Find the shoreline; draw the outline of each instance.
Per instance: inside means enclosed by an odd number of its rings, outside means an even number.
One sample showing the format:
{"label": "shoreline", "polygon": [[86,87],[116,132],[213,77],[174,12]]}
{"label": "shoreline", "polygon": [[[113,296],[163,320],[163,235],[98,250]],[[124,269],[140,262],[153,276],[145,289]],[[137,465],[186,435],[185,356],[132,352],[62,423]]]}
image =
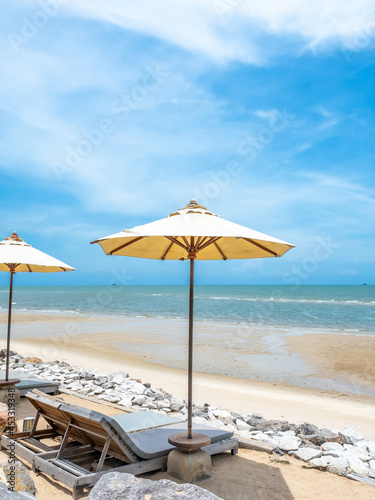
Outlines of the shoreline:
{"label": "shoreline", "polygon": [[[375,361],[375,335],[352,335],[318,331],[313,333],[309,330],[292,332],[282,328],[276,329],[263,325],[258,326],[196,321],[194,332],[194,370],[212,376],[223,375],[237,379],[258,381],[316,390],[333,391],[375,398],[375,363],[371,363],[372,355]],[[132,317],[125,318],[113,316],[107,317],[95,316],[29,313],[25,312],[14,312],[12,324],[12,342],[18,340],[39,342],[42,358],[46,349],[47,356],[55,344],[56,357],[61,347],[85,350],[89,346],[110,356],[111,352],[120,350],[124,359],[143,364],[162,366],[166,368],[186,368],[187,354],[187,320],[175,319]],[[5,326],[7,315],[0,312],[0,323]],[[346,352],[337,347],[350,344]],[[366,350],[359,347],[365,344]],[[322,348],[317,350],[318,343]]]}

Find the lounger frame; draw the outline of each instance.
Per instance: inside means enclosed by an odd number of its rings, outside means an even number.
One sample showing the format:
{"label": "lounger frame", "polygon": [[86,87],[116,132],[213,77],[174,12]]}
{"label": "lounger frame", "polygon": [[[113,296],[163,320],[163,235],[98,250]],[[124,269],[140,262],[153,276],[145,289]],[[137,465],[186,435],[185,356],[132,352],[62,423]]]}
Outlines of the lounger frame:
{"label": "lounger frame", "polygon": [[[114,427],[106,422],[105,416],[92,412],[98,417],[92,421],[92,427],[82,425],[79,416],[87,420],[87,411],[54,400],[50,401],[34,394],[30,395],[29,399],[37,409],[37,413],[33,428],[30,432],[22,432],[11,435],[2,434],[1,446],[9,449],[13,447],[15,455],[25,460],[31,464],[33,471],[40,471],[61,482],[73,490],[73,500],[78,499],[84,494],[84,490],[90,488],[99,480],[102,475],[113,471],[130,473],[135,475],[157,470],[166,470],[169,450],[165,455],[154,458],[144,459],[136,455]],[[237,439],[230,437],[211,444],[203,448],[210,455],[229,451],[233,454],[237,454],[238,448]],[[99,460],[94,473],[74,462],[91,458],[97,458],[99,453]],[[124,465],[103,470],[107,457],[113,457],[122,461]],[[41,416],[48,421],[51,428],[37,430],[37,425]],[[49,446],[41,442],[44,438],[61,438],[61,443],[56,442],[56,446]],[[77,422],[68,412],[73,409]]]}

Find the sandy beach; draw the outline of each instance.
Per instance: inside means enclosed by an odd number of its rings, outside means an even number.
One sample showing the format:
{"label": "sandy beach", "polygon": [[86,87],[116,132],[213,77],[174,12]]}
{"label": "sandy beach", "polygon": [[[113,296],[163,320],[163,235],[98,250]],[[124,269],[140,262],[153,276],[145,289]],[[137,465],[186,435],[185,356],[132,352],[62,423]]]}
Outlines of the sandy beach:
{"label": "sandy beach", "polygon": [[[293,423],[307,422],[334,430],[352,424],[368,439],[375,440],[375,399],[355,391],[357,386],[369,387],[369,382],[374,375],[375,365],[363,361],[370,360],[375,348],[375,338],[345,336],[335,339],[333,335],[320,335],[317,343],[311,335],[288,337],[288,348],[291,354],[307,364],[311,370],[319,376],[329,377],[332,382],[343,380],[352,385],[352,391],[332,390],[294,386],[281,381],[267,382],[195,371],[193,400],[198,404],[208,403],[242,413],[261,413],[266,419],[285,419]],[[11,347],[24,356],[36,356],[48,361],[61,360],[90,369],[98,368],[107,374],[121,369],[129,372],[130,376],[152,383],[152,387],[161,387],[176,396],[186,398],[187,380],[185,367],[177,368],[155,362],[154,352],[164,346],[169,355],[174,355],[170,343],[171,336],[166,332],[164,343],[152,336],[152,329],[162,325],[173,333],[174,324],[149,320],[145,324],[122,319],[123,332],[116,331],[117,319],[74,316],[16,313],[13,318],[16,332]],[[209,346],[215,358],[226,354],[235,356],[230,347],[218,342]],[[264,357],[264,347],[260,334],[252,344],[253,353]],[[207,346],[202,346],[198,338],[196,347],[197,355],[207,352]],[[97,326],[100,321],[106,325],[107,332],[98,331]],[[32,337],[26,334],[36,328],[39,334]],[[138,324],[138,332],[129,331],[135,324]],[[3,324],[7,315],[1,314],[0,318]],[[350,351],[350,356],[344,356],[345,350]],[[32,330],[26,330],[31,324]],[[80,333],[74,333],[78,327]]]}

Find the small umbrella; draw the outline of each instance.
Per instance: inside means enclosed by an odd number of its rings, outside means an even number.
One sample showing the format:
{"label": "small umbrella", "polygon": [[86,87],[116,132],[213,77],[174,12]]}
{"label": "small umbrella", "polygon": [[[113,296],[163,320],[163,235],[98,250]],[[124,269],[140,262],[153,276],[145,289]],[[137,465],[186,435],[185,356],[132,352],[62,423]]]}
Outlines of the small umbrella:
{"label": "small umbrella", "polygon": [[75,269],[66,264],[32,247],[21,239],[15,231],[11,236],[0,242],[0,271],[5,271],[10,272],[10,282],[9,301],[8,318],[7,341],[6,370],[6,376],[5,381],[9,382],[9,365],[10,343],[11,320],[12,308],[13,278],[14,274],[21,272],[41,272],[45,273],[50,272],[70,271]]}
{"label": "small umbrella", "polygon": [[208,211],[205,207],[198,204],[192,199],[189,205],[171,214],[166,218],[127,230],[93,241],[99,244],[107,255],[117,255],[166,260],[190,260],[189,326],[188,383],[188,439],[192,439],[192,386],[193,354],[193,322],[194,260],[211,260],[244,259],[270,257],[279,257],[295,246],[283,241],[226,220]]}

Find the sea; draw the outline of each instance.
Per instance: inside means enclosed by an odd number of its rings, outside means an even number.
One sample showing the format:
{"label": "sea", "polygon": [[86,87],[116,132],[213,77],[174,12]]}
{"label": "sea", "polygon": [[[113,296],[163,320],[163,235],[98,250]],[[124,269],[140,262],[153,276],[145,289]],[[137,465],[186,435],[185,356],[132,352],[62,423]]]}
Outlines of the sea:
{"label": "sea", "polygon": [[[306,332],[375,335],[375,285],[369,285],[228,285],[196,285],[194,293],[194,319],[201,321],[226,323],[260,327],[276,327],[292,332]],[[13,311],[21,311],[59,314],[122,317],[148,317],[184,319],[188,317],[188,287],[175,285],[145,286],[18,286],[13,288]],[[0,287],[0,310],[8,310],[8,288]]]}

